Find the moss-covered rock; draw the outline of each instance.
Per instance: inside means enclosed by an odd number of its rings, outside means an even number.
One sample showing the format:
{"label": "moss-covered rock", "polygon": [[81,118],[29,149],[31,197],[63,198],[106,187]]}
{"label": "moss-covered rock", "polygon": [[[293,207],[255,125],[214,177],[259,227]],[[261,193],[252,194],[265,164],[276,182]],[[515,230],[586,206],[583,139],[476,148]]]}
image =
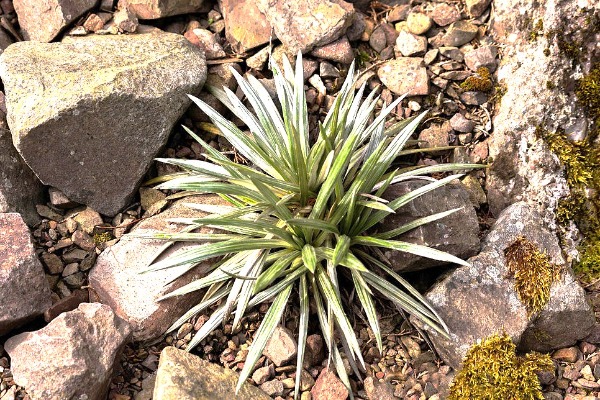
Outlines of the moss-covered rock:
{"label": "moss-covered rock", "polygon": [[450,390],[449,400],[483,399],[490,400],[505,400],[509,399],[528,400],[540,400],[544,399],[536,372],[555,369],[550,356],[533,352],[521,357],[516,355],[516,347],[508,335],[501,336],[493,335],[472,347],[467,354]]}

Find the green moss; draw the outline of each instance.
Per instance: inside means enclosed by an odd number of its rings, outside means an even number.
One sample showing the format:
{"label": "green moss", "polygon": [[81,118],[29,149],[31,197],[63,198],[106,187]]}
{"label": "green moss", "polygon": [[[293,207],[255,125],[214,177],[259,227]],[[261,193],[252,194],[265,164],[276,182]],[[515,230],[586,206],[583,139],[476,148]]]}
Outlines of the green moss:
{"label": "green moss", "polygon": [[[600,191],[600,148],[592,142],[597,135],[597,131],[592,133],[584,142],[571,142],[560,132],[551,133],[539,128],[535,131],[548,145],[551,151],[555,153],[566,170],[566,176],[570,191],[570,195],[559,202],[556,213],[558,222],[564,226],[568,225],[570,221],[574,221],[584,238],[579,247],[580,258],[578,262],[574,263],[574,271],[585,281],[597,279],[600,275],[600,199],[599,195]],[[595,99],[590,99],[593,105]],[[599,117],[596,116],[596,124]]]}
{"label": "green moss", "polygon": [[533,352],[522,357],[517,356],[515,352],[516,348],[510,337],[494,335],[473,346],[468,352],[463,362],[462,368],[458,373],[450,389],[448,400],[544,400],[536,372],[544,370],[552,371],[554,366],[550,356]]}
{"label": "green moss", "polygon": [[461,83],[460,87],[466,91],[472,91],[491,92],[494,88],[489,69],[485,67],[480,67],[477,71],[477,75],[469,76],[465,81]]}
{"label": "green moss", "polygon": [[107,242],[113,239],[113,236],[108,232],[101,232],[103,233],[98,233],[93,236],[94,243],[97,245]]}
{"label": "green moss", "polygon": [[529,37],[530,41],[535,41],[539,37],[543,35],[543,21],[540,17],[530,31],[529,33]]}
{"label": "green moss", "polygon": [[552,90],[556,88],[556,86],[552,81],[548,80],[547,82],[546,80],[546,87],[548,90]]}
{"label": "green moss", "polygon": [[552,283],[556,281],[559,277],[560,267],[550,263],[549,257],[545,254],[540,252],[535,244],[523,237],[519,237],[509,246],[504,251],[509,274],[515,279],[515,288],[520,300],[526,307],[530,314],[540,311],[547,303],[550,297],[550,290]]}
{"label": "green moss", "polygon": [[576,93],[578,101],[584,108],[587,114],[594,122],[596,129],[599,127],[600,121],[600,64],[594,66],[590,73],[577,82]]}

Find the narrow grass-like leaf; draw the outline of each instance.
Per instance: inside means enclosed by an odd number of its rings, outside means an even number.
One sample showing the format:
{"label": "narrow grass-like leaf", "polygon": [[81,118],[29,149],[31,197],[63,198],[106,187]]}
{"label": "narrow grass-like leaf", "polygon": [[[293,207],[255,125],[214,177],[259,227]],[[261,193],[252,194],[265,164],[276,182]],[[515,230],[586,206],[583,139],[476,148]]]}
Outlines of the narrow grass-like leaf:
{"label": "narrow grass-like leaf", "polygon": [[337,242],[332,256],[331,261],[334,267],[340,264],[342,260],[347,258],[351,242],[351,238],[345,235],[341,235],[337,237]]}
{"label": "narrow grass-like leaf", "polygon": [[352,269],[351,272],[356,292],[365,312],[370,326],[375,336],[378,348],[382,354],[383,350],[381,335],[381,332],[379,326],[378,317],[375,309],[375,305],[372,297],[372,293],[367,284],[362,276],[361,272]]}
{"label": "narrow grass-like leaf", "polygon": [[391,239],[395,237],[418,227],[437,220],[441,219],[454,213],[464,208],[461,207],[419,218],[399,227],[389,231],[375,234],[371,236],[381,239]]}
{"label": "narrow grass-like leaf", "polygon": [[298,398],[300,388],[306,343],[308,329],[309,311],[309,299],[306,275],[301,275],[298,288],[299,303],[298,342],[297,340],[298,345],[296,369],[296,376],[294,394],[294,399]]}
{"label": "narrow grass-like leaf", "polygon": [[337,323],[340,325],[342,333],[347,339],[353,354],[351,354],[352,357],[356,356],[361,362],[364,365],[362,358],[360,347],[356,338],[355,334],[344,310],[338,295],[335,290],[328,275],[321,266],[317,265],[315,272],[315,276],[321,293],[326,300],[336,318]]}
{"label": "narrow grass-like leaf", "polygon": [[262,239],[249,238],[242,240],[231,240],[223,242],[214,243],[210,243],[184,250],[167,259],[157,262],[142,272],[155,271],[190,263],[196,263],[225,254],[249,250],[266,249],[272,249],[280,247],[287,247],[287,242],[277,239]]}
{"label": "narrow grass-like leaf", "polygon": [[212,296],[208,299],[204,300],[186,312],[167,329],[166,333],[169,333],[177,329],[191,318],[220,300],[228,294],[230,288],[225,287],[219,290]]}
{"label": "narrow grass-like leaf", "polygon": [[305,267],[312,273],[314,274],[317,263],[317,259],[315,249],[312,245],[306,243],[302,249],[302,259]]}
{"label": "narrow grass-like leaf", "polygon": [[465,266],[470,266],[467,262],[459,258],[448,253],[425,246],[396,240],[386,240],[373,237],[362,236],[358,236],[353,238],[352,244],[359,245],[381,247],[404,252],[440,261],[458,264]]}

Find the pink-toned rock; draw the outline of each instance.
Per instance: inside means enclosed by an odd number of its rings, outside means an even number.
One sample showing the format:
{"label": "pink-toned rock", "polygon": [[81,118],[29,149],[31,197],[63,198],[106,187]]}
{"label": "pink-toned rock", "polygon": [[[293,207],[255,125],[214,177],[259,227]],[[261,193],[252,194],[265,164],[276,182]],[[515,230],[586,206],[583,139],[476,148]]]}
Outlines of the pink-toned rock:
{"label": "pink-toned rock", "polygon": [[221,45],[218,41],[218,35],[208,30],[198,28],[187,31],[184,35],[190,42],[204,49],[206,58],[208,60],[212,59],[221,58],[225,56],[226,54]]}
{"label": "pink-toned rock", "polygon": [[351,4],[341,0],[300,0],[296,1],[278,0],[258,0],[258,9],[266,15],[267,20],[273,28],[278,39],[295,54],[299,51],[308,52],[314,48],[331,42],[341,37],[352,23],[355,8]]}
{"label": "pink-toned rock", "polygon": [[119,8],[123,8],[127,7],[131,11],[140,19],[156,19],[176,15],[198,12],[202,10],[204,0],[119,0]]}
{"label": "pink-toned rock", "polygon": [[255,0],[221,0],[221,10],[223,14],[225,25],[225,32],[227,40],[231,43],[235,50],[241,53],[269,42],[271,38],[271,27],[264,14],[259,11]]}
{"label": "pink-toned rock", "polygon": [[51,296],[50,289],[41,264],[36,255],[28,228],[19,213],[0,213],[0,337],[42,313],[51,306]]}
{"label": "pink-toned rock", "polygon": [[438,3],[431,12],[430,16],[437,25],[442,26],[446,26],[459,20],[460,20],[461,16],[460,12],[457,7],[446,3]]}
{"label": "pink-toned rock", "polygon": [[345,400],[348,396],[348,390],[345,386],[332,370],[325,368],[321,372],[310,392],[314,400]]}
{"label": "pink-toned rock", "polygon": [[284,365],[292,360],[296,358],[298,348],[297,343],[291,331],[285,327],[277,326],[270,339],[267,343],[263,351],[263,355],[267,357],[278,367]]}
{"label": "pink-toned rock", "polygon": [[5,345],[5,349],[11,358],[11,368],[15,382],[19,385],[25,387],[32,399],[46,399],[50,400],[75,399],[101,400],[106,399],[111,377],[119,356],[131,333],[131,328],[126,322],[116,316],[109,306],[96,303],[82,303],[76,310],[62,314],[45,327],[37,331],[24,333],[10,338]]}
{"label": "pink-toned rock", "polygon": [[364,381],[364,387],[367,394],[368,399],[387,400],[395,400],[396,398],[394,395],[394,388],[389,382],[385,381],[380,381],[369,376]]}
{"label": "pink-toned rock", "polygon": [[126,7],[124,7],[119,9],[114,13],[113,18],[114,23],[119,30],[119,32],[127,32],[132,33],[136,31],[138,27],[139,23],[136,14]]}
{"label": "pink-toned rock", "polygon": [[466,0],[465,2],[467,9],[467,11],[471,17],[476,18],[482,15],[486,8],[491,4],[491,0]]}
{"label": "pink-toned rock", "polygon": [[13,4],[18,17],[19,23],[25,40],[32,40],[44,42],[49,42],[57,36],[61,30],[77,19],[96,5],[98,0],[14,0]]}
{"label": "pink-toned rock", "polygon": [[348,38],[345,36],[338,40],[315,49],[311,53],[313,56],[329,60],[343,64],[350,64],[354,59],[354,54]]}
{"label": "pink-toned rock", "polygon": [[378,77],[387,88],[397,95],[402,95],[408,93],[409,96],[423,95],[427,95],[429,91],[429,80],[426,69],[423,65],[423,61],[421,58],[407,57],[403,57],[395,60],[388,61],[379,68],[377,72]]}
{"label": "pink-toned rock", "polygon": [[[181,217],[200,217],[205,214],[185,206],[184,203],[199,202],[207,204],[224,204],[218,196],[205,195],[192,197],[176,203],[166,211],[143,221],[137,225],[115,245],[102,252],[89,276],[90,299],[110,305],[120,317],[128,321],[133,327],[133,336],[136,341],[152,340],[162,335],[173,322],[199,301],[202,295],[200,291],[158,302],[156,299],[173,290],[203,276],[208,268],[212,265],[212,261],[205,261],[174,282],[170,283],[176,271],[182,271],[182,266],[149,273],[141,273],[154,259],[165,243],[164,241],[135,238],[132,234],[163,232],[174,232],[180,230],[181,226],[168,222],[168,218]],[[160,259],[176,252],[185,246],[178,244],[169,249]]]}

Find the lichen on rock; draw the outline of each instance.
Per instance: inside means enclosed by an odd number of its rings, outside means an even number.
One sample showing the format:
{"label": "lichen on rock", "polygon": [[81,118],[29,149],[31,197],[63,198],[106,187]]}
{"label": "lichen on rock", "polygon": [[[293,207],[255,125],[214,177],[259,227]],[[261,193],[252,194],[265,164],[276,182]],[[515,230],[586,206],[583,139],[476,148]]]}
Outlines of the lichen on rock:
{"label": "lichen on rock", "polygon": [[449,400],[479,399],[500,400],[512,399],[527,400],[540,400],[544,399],[536,372],[555,369],[553,363],[549,355],[532,352],[522,357],[515,354],[516,347],[508,335],[494,335],[487,338],[480,343],[473,345],[463,360],[462,368],[458,373],[450,389]]}

